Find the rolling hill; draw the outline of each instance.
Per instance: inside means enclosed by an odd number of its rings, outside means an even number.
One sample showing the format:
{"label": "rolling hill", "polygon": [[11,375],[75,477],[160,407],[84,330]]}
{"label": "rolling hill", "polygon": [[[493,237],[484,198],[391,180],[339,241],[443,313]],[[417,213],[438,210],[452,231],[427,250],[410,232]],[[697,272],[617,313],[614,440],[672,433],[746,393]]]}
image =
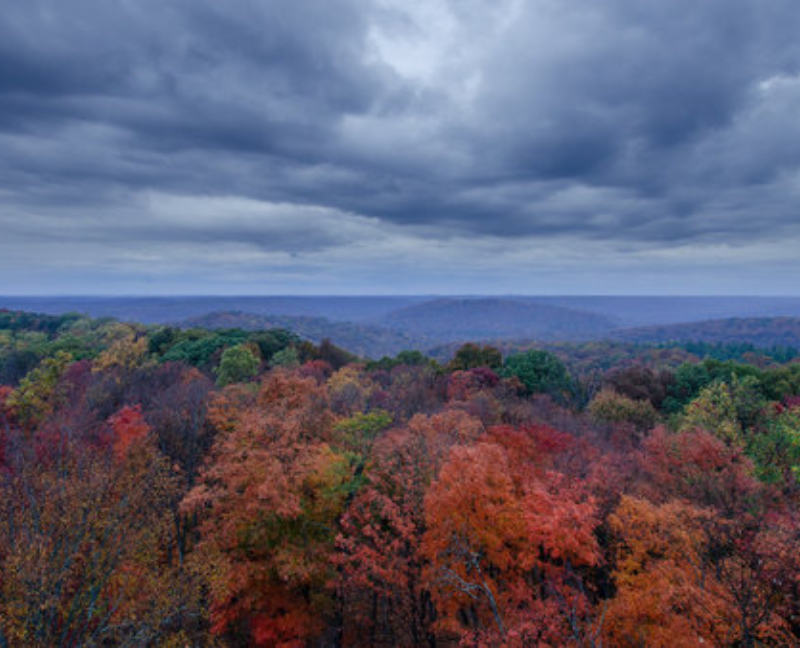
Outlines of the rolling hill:
{"label": "rolling hill", "polygon": [[475,340],[501,338],[519,338],[549,340],[557,339],[564,340],[591,339],[606,336],[615,326],[614,321],[606,316],[564,307],[524,302],[512,299],[474,298],[470,299],[439,299],[398,309],[378,319],[375,323],[390,329],[403,332],[411,336],[422,336],[443,342],[461,340]]}
{"label": "rolling hill", "polygon": [[248,331],[276,328],[286,329],[318,344],[323,338],[328,338],[336,345],[361,356],[372,358],[378,358],[384,355],[394,355],[403,350],[424,348],[428,342],[423,336],[413,336],[400,332],[371,325],[348,322],[334,322],[322,317],[279,315],[265,315],[246,313],[238,311],[219,311],[183,320],[175,324],[181,328],[201,328],[210,330],[239,328]]}
{"label": "rolling hill", "polygon": [[686,342],[729,343],[745,343],[760,347],[786,346],[800,348],[800,318],[790,317],[768,317],[766,318],[730,318],[661,326],[650,326],[619,330],[610,334],[611,338],[624,341],[644,343]]}

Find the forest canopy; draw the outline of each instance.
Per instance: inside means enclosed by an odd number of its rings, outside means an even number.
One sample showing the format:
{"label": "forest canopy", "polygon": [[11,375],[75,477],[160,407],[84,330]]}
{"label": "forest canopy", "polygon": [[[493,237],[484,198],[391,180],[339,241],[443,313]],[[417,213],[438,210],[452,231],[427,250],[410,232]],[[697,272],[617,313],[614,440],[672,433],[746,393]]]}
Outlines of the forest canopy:
{"label": "forest canopy", "polygon": [[189,329],[7,311],[0,313],[0,573],[0,646],[33,645],[509,645],[790,645],[800,641],[800,369],[794,355],[723,344],[576,343],[509,349],[482,343],[455,347],[446,359],[411,350],[371,362],[323,340],[316,345],[286,330]]}

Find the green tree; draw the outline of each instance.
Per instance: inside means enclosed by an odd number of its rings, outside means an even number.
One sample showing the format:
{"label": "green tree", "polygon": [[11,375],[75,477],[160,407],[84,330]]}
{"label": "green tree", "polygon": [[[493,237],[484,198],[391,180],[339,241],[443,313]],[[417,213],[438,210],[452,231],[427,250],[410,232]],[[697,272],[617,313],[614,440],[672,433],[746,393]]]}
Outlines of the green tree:
{"label": "green tree", "polygon": [[277,367],[283,367],[290,368],[298,366],[300,362],[299,358],[299,354],[295,346],[289,346],[282,350],[277,352],[271,356],[269,361],[270,365]]}
{"label": "green tree", "polygon": [[215,371],[217,375],[217,384],[221,387],[234,383],[247,382],[257,375],[260,364],[259,360],[250,348],[247,345],[241,344],[229,348],[224,351],[221,358],[219,366]]}
{"label": "green tree", "polygon": [[759,391],[757,380],[753,377],[738,378],[734,376],[730,383],[722,382],[715,382],[704,388],[698,397],[691,402],[686,408],[680,430],[699,429],[707,430],[728,443],[744,443],[747,437],[753,434],[761,419],[765,402]]}
{"label": "green tree", "polygon": [[65,397],[59,385],[62,376],[72,361],[72,357],[63,351],[58,353],[53,357],[47,358],[35,369],[30,372],[22,381],[18,389],[14,391],[8,399],[7,403],[16,413],[21,423],[26,426],[34,426],[46,418],[61,404]]}
{"label": "green tree", "polygon": [[502,367],[503,361],[501,352],[497,348],[488,345],[482,346],[472,343],[468,343],[461,346],[456,352],[454,357],[447,367],[449,371],[466,370],[483,367],[487,367],[493,369],[498,369]]}
{"label": "green tree", "polygon": [[249,336],[247,332],[236,329],[221,330],[210,333],[206,331],[181,331],[180,340],[172,346],[162,357],[162,361],[181,362],[206,370],[213,365],[224,349],[247,342]]}
{"label": "green tree", "polygon": [[548,394],[560,400],[566,399],[573,389],[573,382],[565,366],[558,357],[549,352],[541,350],[530,350],[523,353],[513,355],[507,358],[501,373],[502,377],[517,377],[522,383],[530,394],[542,393]]}
{"label": "green tree", "polygon": [[800,406],[791,408],[779,408],[778,412],[768,420],[762,433],[752,435],[748,440],[747,451],[756,464],[757,474],[765,482],[791,486],[800,482]]}
{"label": "green tree", "polygon": [[384,410],[375,410],[368,413],[357,413],[350,417],[339,421],[334,427],[334,439],[336,448],[365,455],[379,434],[389,428],[393,422],[393,416]]}
{"label": "green tree", "polygon": [[670,414],[677,414],[703,390],[712,380],[706,367],[702,364],[684,363],[674,372],[674,379],[667,389],[667,395],[663,405],[665,411]]}
{"label": "green tree", "polygon": [[382,357],[380,360],[367,362],[366,367],[369,371],[380,370],[389,371],[399,366],[416,367],[430,367],[438,371],[441,369],[438,363],[417,350],[405,350],[398,353],[394,358],[387,356]]}
{"label": "green tree", "polygon": [[286,349],[290,346],[300,342],[300,338],[295,334],[289,331],[282,329],[268,329],[270,330],[261,331],[251,335],[250,341],[257,344],[262,358],[268,359],[272,357],[277,353]]}

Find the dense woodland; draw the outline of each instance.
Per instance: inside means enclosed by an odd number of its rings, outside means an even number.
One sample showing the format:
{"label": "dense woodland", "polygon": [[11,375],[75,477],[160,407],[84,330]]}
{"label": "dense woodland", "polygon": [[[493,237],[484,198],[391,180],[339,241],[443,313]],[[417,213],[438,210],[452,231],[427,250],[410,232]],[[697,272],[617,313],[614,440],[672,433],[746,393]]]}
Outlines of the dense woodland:
{"label": "dense woodland", "polygon": [[5,311],[0,315],[0,645],[313,645],[414,646],[483,645],[791,645],[800,642],[800,369],[795,350],[704,344],[663,346],[599,343],[504,349],[467,343],[431,358],[414,350],[368,362],[326,341],[315,345],[284,329],[207,331]]}
{"label": "dense woodland", "polygon": [[743,318],[739,317],[669,325],[642,327],[613,332],[611,336],[620,339],[635,342],[662,342],[672,340],[690,340],[731,344],[751,344],[762,346],[766,339],[771,345],[800,346],[800,317],[761,317]]}

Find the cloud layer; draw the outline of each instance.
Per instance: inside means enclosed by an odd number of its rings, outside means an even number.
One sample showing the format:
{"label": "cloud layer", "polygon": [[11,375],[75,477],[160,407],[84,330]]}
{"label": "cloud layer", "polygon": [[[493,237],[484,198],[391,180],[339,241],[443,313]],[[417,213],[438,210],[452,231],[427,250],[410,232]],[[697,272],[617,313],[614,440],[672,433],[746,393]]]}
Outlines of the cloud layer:
{"label": "cloud layer", "polygon": [[794,0],[574,0],[452,0],[448,1],[358,0],[138,0],[134,2],[29,0],[4,6],[0,42],[0,293],[251,293],[518,292],[686,293],[709,292],[797,293],[800,240],[800,5]]}

